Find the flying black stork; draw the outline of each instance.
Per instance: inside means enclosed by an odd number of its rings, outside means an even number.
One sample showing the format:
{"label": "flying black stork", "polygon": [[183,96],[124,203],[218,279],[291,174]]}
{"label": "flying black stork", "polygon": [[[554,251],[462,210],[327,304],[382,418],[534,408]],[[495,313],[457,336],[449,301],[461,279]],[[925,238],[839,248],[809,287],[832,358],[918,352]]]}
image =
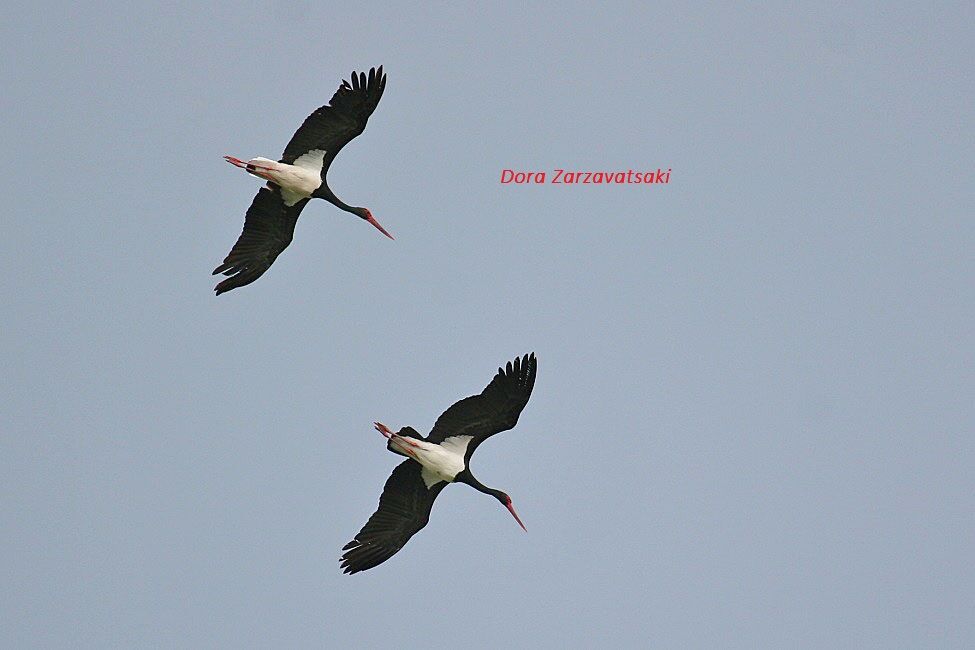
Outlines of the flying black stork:
{"label": "flying black stork", "polygon": [[367,208],[350,206],[338,198],[327,185],[326,174],[335,157],[344,146],[363,132],[384,91],[386,79],[381,66],[366,73],[351,73],[351,84],[344,80],[329,103],[313,112],[296,131],[278,162],[260,157],[245,161],[229,156],[223,158],[253,175],[268,181],[258,192],[246,214],[242,233],[222,264],[213,271],[214,275],[221,273],[230,277],[219,283],[215,289],[217,295],[248,284],[260,277],[291,242],[299,214],[311,198],[321,198],[367,221],[388,237],[393,238],[374,218]]}
{"label": "flying black stork", "polygon": [[411,537],[427,524],[434,500],[448,483],[464,483],[481,492],[492,496],[507,508],[521,527],[525,528],[506,493],[484,486],[470,473],[469,464],[472,454],[483,441],[495,434],[514,427],[531,394],[536,376],[536,358],[531,354],[507,363],[506,368],[501,369],[481,394],[462,399],[449,408],[439,417],[427,438],[407,426],[395,433],[379,422],[374,425],[388,440],[387,449],[408,458],[394,469],[383,490],[377,510],[354,538],[343,549],[344,553],[340,560],[344,573],[353,574],[377,566],[399,551]]}

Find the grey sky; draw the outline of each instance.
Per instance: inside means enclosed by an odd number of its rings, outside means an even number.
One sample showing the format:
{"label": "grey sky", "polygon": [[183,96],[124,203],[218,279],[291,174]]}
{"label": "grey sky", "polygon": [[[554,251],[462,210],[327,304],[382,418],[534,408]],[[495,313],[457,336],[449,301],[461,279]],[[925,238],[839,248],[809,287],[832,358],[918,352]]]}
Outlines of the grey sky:
{"label": "grey sky", "polygon": [[[80,10],[75,3],[12,3],[1,22],[3,171],[8,202],[1,246],[4,384],[0,414],[0,640],[5,647],[723,647],[971,647],[975,642],[973,382],[973,18],[971,3],[844,3],[825,8],[564,3],[544,9],[335,7],[319,2],[180,4],[151,9],[126,1]],[[481,482],[511,493],[528,534],[492,499],[459,485],[443,491],[428,527],[385,565],[349,578],[338,570],[339,551],[374,510],[384,480],[396,462],[371,422],[428,430],[445,406],[484,387],[499,364],[533,350],[540,360],[535,392],[516,429],[482,445],[472,465]],[[226,164],[221,155],[276,157],[305,115],[328,99],[348,72],[382,63],[388,72],[388,88],[365,133],[340,154],[329,181],[343,201],[369,207],[397,241],[321,201],[305,209],[293,244],[259,282],[216,299],[210,273],[232,246],[258,182]],[[501,186],[500,170],[624,169],[673,168],[669,186]]]}

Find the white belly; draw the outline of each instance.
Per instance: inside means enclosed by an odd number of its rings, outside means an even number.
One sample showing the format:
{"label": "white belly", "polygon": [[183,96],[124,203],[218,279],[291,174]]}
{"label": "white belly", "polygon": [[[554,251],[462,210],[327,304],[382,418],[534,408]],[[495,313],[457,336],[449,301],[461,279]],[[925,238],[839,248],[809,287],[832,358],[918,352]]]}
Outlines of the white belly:
{"label": "white belly", "polygon": [[463,456],[450,452],[435,444],[431,444],[429,449],[419,448],[414,448],[415,457],[423,466],[424,470],[421,474],[428,488],[441,481],[452,482],[458,473],[464,470],[464,461]]}
{"label": "white belly", "polygon": [[414,446],[402,441],[403,439],[397,437],[392,439],[394,445],[423,466],[421,475],[428,488],[440,482],[452,482],[458,473],[464,470],[465,466],[463,453],[457,453],[454,449],[445,448],[440,445],[422,441],[410,440],[419,444]]}
{"label": "white belly", "polygon": [[309,198],[313,192],[321,186],[322,181],[320,173],[325,152],[317,150],[297,158],[294,165],[272,161],[261,157],[252,159],[247,163],[269,168],[264,177],[278,185],[285,203],[289,207],[304,199]]}

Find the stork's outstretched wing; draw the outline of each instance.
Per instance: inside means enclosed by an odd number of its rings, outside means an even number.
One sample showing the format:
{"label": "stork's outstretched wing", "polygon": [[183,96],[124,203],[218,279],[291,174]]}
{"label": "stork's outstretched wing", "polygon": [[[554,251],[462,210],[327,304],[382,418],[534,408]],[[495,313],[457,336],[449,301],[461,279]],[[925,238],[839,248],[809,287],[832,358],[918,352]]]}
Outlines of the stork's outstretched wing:
{"label": "stork's outstretched wing", "polygon": [[216,295],[254,282],[270,267],[278,256],[292,241],[296,223],[301,211],[309,199],[303,199],[289,207],[285,203],[278,188],[263,187],[259,190],[246,214],[242,233],[222,264],[213,271],[214,275],[221,273],[230,276],[215,287]]}
{"label": "stork's outstretched wing", "polygon": [[395,468],[386,483],[377,509],[353,540],[343,547],[344,553],[340,559],[344,573],[352,574],[372,568],[385,561],[401,549],[411,537],[427,524],[433,503],[447,483],[441,481],[428,488],[421,476],[422,466],[414,460],[408,459]]}
{"label": "stork's outstretched wing", "polygon": [[364,131],[368,120],[378,104],[384,91],[386,79],[380,66],[370,70],[367,77],[366,73],[351,73],[351,84],[344,80],[328,104],[317,109],[304,121],[285,148],[281,161],[292,165],[301,156],[315,150],[324,151],[321,173],[323,180],[330,165],[338,153],[345,145]]}
{"label": "stork's outstretched wing", "polygon": [[533,353],[508,363],[504,369],[500,368],[496,376],[481,394],[462,399],[446,410],[438,419],[427,438],[428,442],[439,443],[456,436],[472,436],[467,446],[465,456],[468,460],[478,445],[490,436],[514,427],[521,412],[529,400],[535,382],[537,362]]}

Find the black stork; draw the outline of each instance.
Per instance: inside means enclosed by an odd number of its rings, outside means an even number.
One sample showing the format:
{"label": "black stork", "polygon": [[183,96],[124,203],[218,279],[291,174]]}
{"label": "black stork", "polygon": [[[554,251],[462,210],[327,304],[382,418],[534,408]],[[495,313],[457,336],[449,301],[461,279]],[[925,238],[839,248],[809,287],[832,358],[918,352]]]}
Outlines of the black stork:
{"label": "black stork", "polygon": [[335,157],[346,144],[363,132],[384,91],[386,79],[381,67],[370,69],[369,74],[352,72],[351,83],[344,81],[328,103],[313,112],[296,131],[278,162],[259,157],[246,162],[230,156],[223,157],[230,163],[268,181],[267,186],[260,189],[246,213],[243,231],[223,263],[213,271],[214,275],[221,273],[230,277],[219,283],[215,289],[217,295],[248,284],[260,277],[291,242],[299,214],[311,198],[321,198],[369,222],[388,237],[393,238],[374,218],[367,208],[350,206],[339,199],[327,185],[326,174]]}
{"label": "black stork", "polygon": [[411,537],[427,524],[434,500],[448,483],[464,483],[481,492],[492,496],[507,508],[521,527],[525,528],[506,493],[484,486],[470,473],[469,464],[472,454],[483,441],[495,434],[514,427],[531,394],[536,376],[536,358],[531,354],[507,363],[506,368],[501,369],[481,394],[462,399],[449,408],[439,417],[426,439],[411,427],[405,427],[395,434],[380,422],[374,425],[388,440],[387,449],[409,458],[395,468],[386,483],[377,510],[354,538],[344,548],[340,562],[345,574],[353,574],[377,566],[399,551]]}

